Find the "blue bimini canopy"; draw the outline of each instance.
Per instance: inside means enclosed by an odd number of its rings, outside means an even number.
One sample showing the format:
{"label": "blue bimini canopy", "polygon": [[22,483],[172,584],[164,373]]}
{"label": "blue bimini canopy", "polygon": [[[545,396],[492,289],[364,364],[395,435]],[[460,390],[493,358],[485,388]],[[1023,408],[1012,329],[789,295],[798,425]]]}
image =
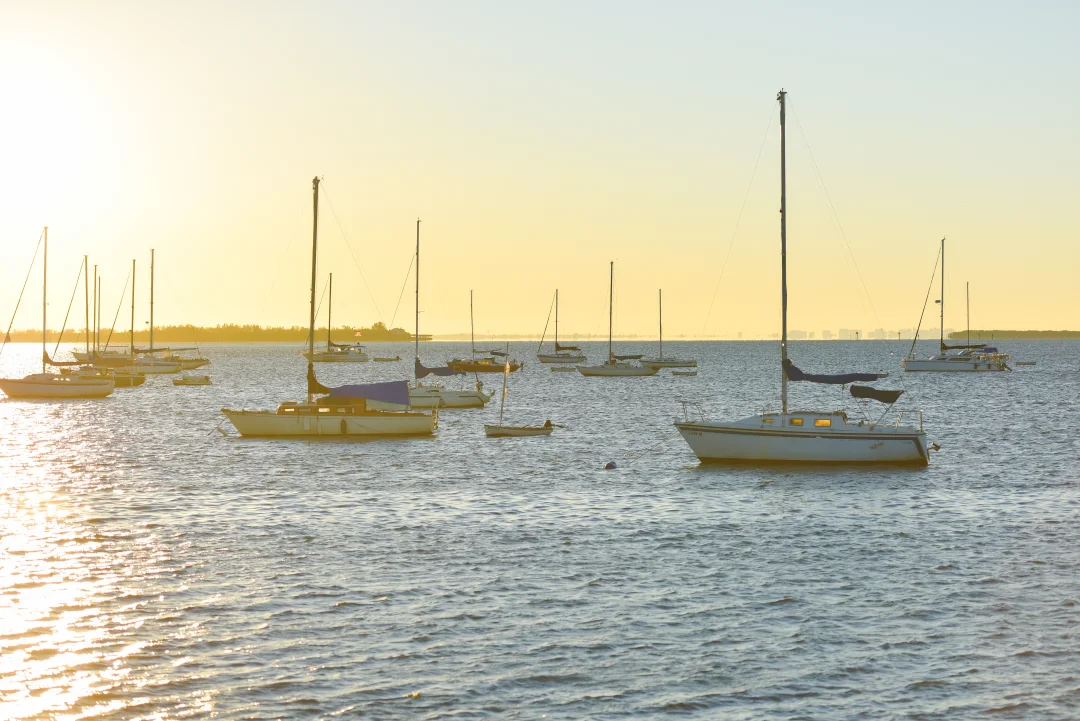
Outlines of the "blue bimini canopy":
{"label": "blue bimini canopy", "polygon": [[405,406],[410,405],[409,394],[409,385],[407,381],[397,381],[367,384],[360,384],[339,386],[330,389],[329,398],[334,400],[359,399],[378,401],[390,404]]}
{"label": "blue bimini canopy", "polygon": [[844,385],[856,382],[867,382],[877,380],[885,377],[889,374],[867,373],[852,373],[833,375],[821,375],[804,373],[793,364],[791,360],[786,359],[784,368],[787,379],[794,382],[803,381],[825,384],[837,384]]}
{"label": "blue bimini canopy", "polygon": [[419,358],[417,356],[414,367],[417,380],[428,375],[443,376],[450,376],[465,373],[457,370],[451,367],[442,367],[430,368],[423,366]]}

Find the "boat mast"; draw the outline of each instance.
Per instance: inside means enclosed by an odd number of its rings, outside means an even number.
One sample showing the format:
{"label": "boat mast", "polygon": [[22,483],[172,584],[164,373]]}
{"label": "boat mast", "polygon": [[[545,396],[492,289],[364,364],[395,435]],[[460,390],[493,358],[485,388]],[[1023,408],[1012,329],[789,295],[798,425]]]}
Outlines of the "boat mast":
{"label": "boat mast", "polygon": [[134,333],[135,331],[135,290],[136,288],[135,281],[136,262],[133,258],[132,265],[132,276],[131,299],[131,327],[129,349],[133,359],[135,355]]}
{"label": "boat mast", "polygon": [[662,359],[663,357],[662,334],[662,289],[659,289],[659,343],[660,349],[659,358]]}
{"label": "boat mast", "polygon": [[153,341],[154,319],[153,311],[154,301],[154,249],[151,247],[150,280],[150,309],[149,332],[149,347],[150,351],[153,351]]}
{"label": "boat mast", "polygon": [[502,394],[500,405],[499,425],[501,426],[503,422],[503,416],[505,403],[505,399],[507,394],[507,381],[510,370],[509,362],[508,343],[507,343],[506,348],[507,354],[504,360],[504,378]]}
{"label": "boat mast", "polygon": [[941,239],[941,263],[942,267],[941,278],[940,318],[939,323],[939,351],[944,351],[945,347],[943,335],[944,331],[944,308],[945,286],[945,263],[944,256],[945,238]]}
{"label": "boat mast", "polygon": [[966,331],[967,339],[966,344],[970,345],[970,305],[969,282],[966,282]]}
{"label": "boat mast", "polygon": [[329,295],[328,302],[328,323],[327,346],[327,351],[330,351],[332,346],[331,341],[332,295],[332,272],[329,275],[329,286],[328,291]]}
{"label": "boat mast", "polygon": [[786,272],[786,159],[785,106],[786,92],[782,89],[778,95],[780,107],[781,161],[781,255],[782,277],[782,335],[781,339],[782,375],[781,400],[782,404],[782,414],[787,415],[787,380],[786,367],[788,359],[787,350],[787,295]]}
{"label": "boat mast", "polygon": [[[314,335],[316,303],[317,241],[318,215],[318,191],[320,179],[316,176],[313,180],[313,233],[310,292],[310,312],[309,319],[308,356],[309,362],[314,356]],[[309,388],[306,401],[310,403],[313,398]]]}
{"label": "boat mast", "polygon": [[97,270],[97,266],[95,263],[94,311],[94,351],[96,356],[99,349],[100,343],[100,307],[101,285],[101,280]]}
{"label": "boat mast", "polygon": [[474,324],[473,307],[473,290],[470,290],[470,333],[471,355],[475,356],[476,351],[475,350]]}
{"label": "boat mast", "polygon": [[612,340],[613,318],[613,261],[610,262],[609,283],[609,364],[613,359]]}
{"label": "boat mast", "polygon": [[558,322],[559,300],[558,296],[559,292],[556,288],[555,301],[555,352],[558,353]]}
{"label": "boat mast", "polygon": [[46,373],[46,369],[45,356],[47,352],[47,333],[46,329],[47,315],[47,236],[48,226],[44,227],[43,277],[43,300],[42,305],[43,317],[42,340],[43,338],[42,373]]}
{"label": "boat mast", "polygon": [[90,324],[89,301],[89,275],[88,256],[84,254],[84,283],[85,305],[86,354],[89,356],[90,350]]}
{"label": "boat mast", "polygon": [[[415,357],[418,362],[419,358],[419,315],[420,311],[419,307],[420,251],[420,219],[418,218],[416,222],[416,268],[415,291],[415,330],[414,335],[415,353]],[[419,384],[419,376],[416,377],[417,384]],[[414,375],[415,373],[415,363],[414,365]]]}

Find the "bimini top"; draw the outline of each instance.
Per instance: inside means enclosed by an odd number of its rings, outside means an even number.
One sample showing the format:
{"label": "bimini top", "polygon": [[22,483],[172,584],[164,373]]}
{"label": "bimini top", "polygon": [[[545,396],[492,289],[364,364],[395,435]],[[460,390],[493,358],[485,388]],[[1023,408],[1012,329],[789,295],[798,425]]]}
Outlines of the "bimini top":
{"label": "bimini top", "polygon": [[808,374],[797,368],[790,359],[785,359],[784,364],[784,370],[788,380],[795,382],[803,381],[826,384],[837,384],[844,385],[856,382],[868,382],[887,377],[888,373],[853,373],[830,375]]}
{"label": "bimini top", "polygon": [[866,398],[890,405],[894,404],[904,392],[903,390],[893,390],[879,389],[867,386],[856,385],[852,385],[849,390],[851,395],[856,398]]}

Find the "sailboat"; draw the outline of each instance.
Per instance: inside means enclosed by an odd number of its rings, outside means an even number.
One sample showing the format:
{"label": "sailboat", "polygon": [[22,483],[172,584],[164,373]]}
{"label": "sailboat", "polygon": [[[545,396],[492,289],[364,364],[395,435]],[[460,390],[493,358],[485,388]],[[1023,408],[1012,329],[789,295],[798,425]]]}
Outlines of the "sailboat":
{"label": "sailboat", "polygon": [[541,363],[550,364],[580,364],[586,362],[586,357],[577,346],[560,345],[558,341],[559,299],[559,290],[556,288],[554,297],[555,315],[555,326],[554,353],[543,353],[544,337],[546,333],[546,326],[538,347],[537,358]]}
{"label": "sailboat", "polygon": [[[820,463],[882,463],[927,465],[929,457],[920,411],[918,428],[900,425],[903,415],[901,411],[894,425],[865,420],[852,421],[844,411],[788,411],[788,381],[844,385],[881,379],[887,374],[867,373],[851,373],[836,375],[819,375],[804,373],[789,360],[787,344],[786,190],[785,90],[778,93],[781,136],[781,278],[782,329],[781,342],[781,412],[767,412],[734,421],[691,420],[684,404],[683,418],[674,424],[697,457],[703,461],[729,461]],[[850,392],[853,397],[887,404],[887,414],[904,391],[878,389],[863,385],[851,385]]]}
{"label": "sailboat", "polygon": [[357,345],[342,344],[334,343],[331,338],[332,284],[332,272],[329,276],[327,334],[326,350],[305,352],[305,356],[312,362],[367,362],[369,357],[361,346]]}
{"label": "sailboat", "polygon": [[659,291],[659,355],[654,358],[646,358],[639,361],[641,365],[656,368],[695,368],[697,365],[695,359],[681,359],[673,357],[665,357],[663,352],[662,317],[662,288]]}
{"label": "sailboat", "polygon": [[[906,372],[996,372],[1012,370],[1007,364],[1008,356],[989,348],[985,343],[977,344],[947,345],[944,340],[945,254],[945,238],[942,238],[940,247],[941,267],[941,297],[937,302],[940,306],[940,317],[939,352],[927,359],[918,359],[915,354],[915,347],[918,340],[918,329],[907,357],[901,362]],[[970,328],[970,315],[967,326]]]}
{"label": "sailboat", "polygon": [[641,357],[639,356],[616,356],[613,352],[612,342],[613,324],[613,271],[614,265],[613,260],[610,264],[609,285],[609,329],[608,362],[597,365],[580,365],[576,367],[579,373],[584,376],[603,376],[607,377],[624,376],[653,376],[657,374],[658,368],[644,366],[623,362],[627,359]]}
{"label": "sailboat", "polygon": [[555,427],[549,419],[541,426],[511,426],[503,425],[505,402],[508,390],[507,383],[511,370],[507,347],[507,358],[503,367],[503,384],[502,397],[500,405],[499,421],[496,425],[484,424],[485,435],[490,438],[506,437],[549,436]]}
{"label": "sailboat", "polygon": [[420,270],[420,219],[416,221],[416,285],[415,294],[416,300],[414,340],[415,347],[414,371],[416,383],[409,391],[409,402],[412,407],[431,408],[470,408],[483,407],[491,398],[491,394],[487,394],[482,391],[482,383],[477,381],[476,390],[459,390],[447,389],[439,385],[422,385],[421,379],[430,375],[446,377],[464,373],[448,366],[431,368],[423,366],[419,356]]}
{"label": "sailboat", "polygon": [[[383,403],[398,407],[409,405],[408,381],[327,387],[317,381],[313,364],[309,362],[307,370],[307,397],[305,402],[284,402],[275,410],[234,410],[225,408],[221,410],[243,436],[280,437],[359,436],[367,437],[394,436],[431,436],[437,426],[437,412],[390,411],[373,408],[373,403]],[[315,309],[318,225],[318,193],[320,180],[317,176],[313,181],[313,232],[308,352],[314,353]]]}
{"label": "sailboat", "polygon": [[47,365],[50,361],[47,349],[47,253],[48,227],[43,229],[43,287],[42,310],[42,373],[28,375],[21,379],[0,379],[0,389],[10,398],[64,399],[69,398],[101,398],[109,396],[113,392],[115,385],[111,378],[82,378],[75,374],[56,374],[47,372]]}
{"label": "sailboat", "polygon": [[509,348],[506,352],[496,351],[488,351],[486,357],[477,357],[478,352],[475,347],[475,337],[473,315],[473,293],[470,289],[470,357],[453,359],[447,362],[447,366],[464,373],[501,373],[504,369],[504,365],[508,364],[511,372],[519,370],[523,365],[509,356]]}

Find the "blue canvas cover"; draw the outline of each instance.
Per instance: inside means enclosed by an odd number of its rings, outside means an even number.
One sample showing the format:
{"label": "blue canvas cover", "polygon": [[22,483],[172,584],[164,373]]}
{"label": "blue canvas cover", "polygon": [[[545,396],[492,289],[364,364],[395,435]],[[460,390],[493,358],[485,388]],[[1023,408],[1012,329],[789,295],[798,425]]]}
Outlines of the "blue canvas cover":
{"label": "blue canvas cover", "polygon": [[903,390],[893,390],[879,389],[867,386],[852,385],[849,390],[851,395],[856,398],[866,398],[891,405],[895,403],[904,392]]}
{"label": "blue canvas cover", "polygon": [[418,356],[415,360],[415,373],[417,380],[428,375],[443,376],[449,376],[465,373],[457,370],[451,367],[442,367],[430,368],[423,366]]}
{"label": "blue canvas cover", "polygon": [[364,384],[347,385],[330,388],[329,398],[333,399],[360,399],[376,401],[397,405],[406,406],[410,405],[409,394],[409,385],[407,381],[398,381]]}
{"label": "blue canvas cover", "polygon": [[885,377],[889,374],[867,373],[853,373],[830,375],[808,374],[797,368],[790,359],[786,359],[784,368],[787,379],[794,382],[803,381],[825,384],[839,384],[844,385],[856,382],[867,382],[877,380]]}

